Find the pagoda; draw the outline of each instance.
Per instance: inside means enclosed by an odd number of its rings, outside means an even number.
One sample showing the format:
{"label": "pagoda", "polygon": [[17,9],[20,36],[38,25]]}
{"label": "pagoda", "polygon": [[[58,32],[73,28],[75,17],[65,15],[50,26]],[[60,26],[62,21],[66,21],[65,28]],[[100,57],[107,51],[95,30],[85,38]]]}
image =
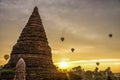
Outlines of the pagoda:
{"label": "pagoda", "polygon": [[15,67],[20,58],[23,58],[26,64],[26,80],[67,80],[66,74],[64,73],[60,73],[54,65],[52,59],[52,55],[50,45],[49,47],[47,39],[43,24],[42,23],[41,16],[40,18],[39,12],[37,7],[35,7],[28,21],[19,38],[17,41],[17,42],[13,47],[13,51],[12,49],[11,54],[9,62],[4,66],[4,68],[11,69],[15,69]]}

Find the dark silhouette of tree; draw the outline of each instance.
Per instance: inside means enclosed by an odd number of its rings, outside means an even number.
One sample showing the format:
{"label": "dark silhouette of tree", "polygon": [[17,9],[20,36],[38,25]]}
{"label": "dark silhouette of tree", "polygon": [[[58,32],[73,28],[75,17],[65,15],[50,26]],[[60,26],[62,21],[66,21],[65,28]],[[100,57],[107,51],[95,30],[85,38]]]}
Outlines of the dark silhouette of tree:
{"label": "dark silhouette of tree", "polygon": [[107,80],[112,80],[110,76],[109,77],[108,75]]}

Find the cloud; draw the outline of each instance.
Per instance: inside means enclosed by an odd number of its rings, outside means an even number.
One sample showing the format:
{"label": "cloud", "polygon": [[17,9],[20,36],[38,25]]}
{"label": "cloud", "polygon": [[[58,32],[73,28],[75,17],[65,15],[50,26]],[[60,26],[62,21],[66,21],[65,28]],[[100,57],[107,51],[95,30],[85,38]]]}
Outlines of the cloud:
{"label": "cloud", "polygon": [[[36,5],[38,6],[41,17],[42,17],[43,23],[45,25],[45,29],[51,45],[55,45],[51,47],[55,47],[58,46],[59,48],[58,44],[60,44],[59,38],[64,35],[66,40],[65,40],[64,44],[65,48],[76,47],[80,49],[85,47],[83,46],[90,46],[95,47],[96,51],[94,49],[93,53],[98,53],[97,51],[102,52],[103,55],[107,53],[115,52],[117,55],[120,51],[119,46],[115,46],[120,44],[119,42],[120,26],[119,28],[120,22],[119,24],[120,18],[120,4],[119,0],[35,0],[1,0],[0,3],[0,32],[3,37],[2,37],[4,42],[6,38],[5,34],[11,36],[9,37],[10,39],[12,35],[13,36],[15,37],[12,39],[17,39],[20,33],[27,22],[28,19],[31,14],[34,7]],[[109,40],[107,35],[112,32],[115,36]],[[55,51],[53,52],[60,53],[56,51]]]}

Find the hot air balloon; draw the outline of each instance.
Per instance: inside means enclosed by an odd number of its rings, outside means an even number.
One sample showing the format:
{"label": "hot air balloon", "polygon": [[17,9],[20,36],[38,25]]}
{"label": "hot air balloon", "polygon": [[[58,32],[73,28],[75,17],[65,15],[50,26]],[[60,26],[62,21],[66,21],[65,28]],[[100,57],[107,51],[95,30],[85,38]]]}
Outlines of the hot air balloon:
{"label": "hot air balloon", "polygon": [[75,49],[73,48],[71,48],[71,50],[73,53]]}
{"label": "hot air balloon", "polygon": [[9,55],[7,53],[5,56],[4,54],[4,59],[7,61],[9,59]]}
{"label": "hot air balloon", "polygon": [[96,64],[98,67],[100,63],[98,62],[96,62]]}
{"label": "hot air balloon", "polygon": [[111,34],[109,34],[109,36],[111,39],[113,35]]}
{"label": "hot air balloon", "polygon": [[63,42],[64,41],[64,37],[61,37],[61,41]]}

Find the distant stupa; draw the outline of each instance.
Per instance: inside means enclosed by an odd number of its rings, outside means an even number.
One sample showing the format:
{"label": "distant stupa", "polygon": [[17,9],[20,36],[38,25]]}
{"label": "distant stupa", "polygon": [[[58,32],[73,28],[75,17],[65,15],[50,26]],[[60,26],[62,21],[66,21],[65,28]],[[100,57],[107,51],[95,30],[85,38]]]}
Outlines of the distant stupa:
{"label": "distant stupa", "polygon": [[26,64],[26,80],[67,80],[66,75],[62,73],[58,72],[56,68],[53,64],[52,58],[51,49],[48,44],[47,37],[46,39],[46,34],[44,28],[39,14],[38,9],[39,8],[35,7],[32,14],[29,19],[28,22],[22,32],[17,42],[13,47],[13,49],[11,53],[11,56],[9,61],[5,66],[5,68],[15,69],[16,64],[20,58],[23,58]]}
{"label": "distant stupa", "polygon": [[20,58],[16,65],[15,75],[13,80],[26,80],[25,75],[26,77],[26,65],[23,59],[24,58]]}

